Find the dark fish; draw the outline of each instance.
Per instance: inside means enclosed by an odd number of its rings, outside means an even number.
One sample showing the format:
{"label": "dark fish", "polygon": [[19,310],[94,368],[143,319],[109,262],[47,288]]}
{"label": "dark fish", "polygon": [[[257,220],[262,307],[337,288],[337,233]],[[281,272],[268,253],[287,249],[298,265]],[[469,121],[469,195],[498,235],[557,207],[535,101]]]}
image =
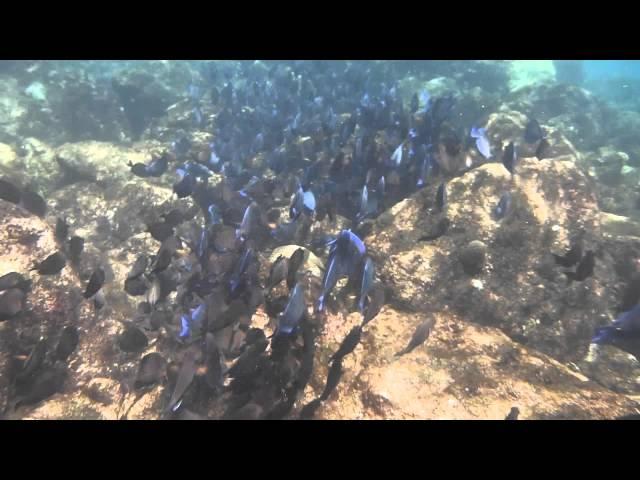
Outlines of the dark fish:
{"label": "dark fish", "polygon": [[341,344],[338,350],[334,353],[330,359],[330,361],[341,361],[342,358],[354,351],[354,350],[360,342],[362,330],[362,325],[358,325],[351,330],[344,339]]}
{"label": "dark fish", "polygon": [[331,394],[335,389],[338,384],[343,373],[342,364],[342,359],[340,358],[333,362],[328,372],[326,384],[322,394],[319,398],[322,401],[326,401]]}
{"label": "dark fish", "polygon": [[640,303],[630,310],[619,315],[610,326],[601,327],[596,329],[594,336],[590,342],[600,344],[611,344],[616,345],[616,340],[627,338],[637,341],[640,337]]}
{"label": "dark fish", "polygon": [[0,199],[16,204],[20,203],[21,198],[22,194],[19,188],[13,184],[9,182],[4,180],[0,180]]}
{"label": "dark fish", "polygon": [[224,419],[233,420],[256,420],[260,419],[263,415],[264,411],[262,407],[255,403],[251,402],[225,415]]}
{"label": "dark fish", "polygon": [[516,407],[512,407],[509,413],[505,418],[505,420],[518,420],[518,417],[520,412],[518,408]]}
{"label": "dark fish", "polygon": [[36,376],[30,386],[29,392],[20,398],[14,407],[17,408],[21,405],[29,405],[37,403],[48,398],[61,391],[68,374],[66,368],[59,366],[54,366],[46,369]]}
{"label": "dark fish", "polygon": [[140,277],[146,270],[148,266],[149,260],[147,256],[141,253],[136,259],[132,267],[127,276],[127,280],[134,279]]}
{"label": "dark fish", "polygon": [[363,269],[361,284],[361,288],[358,306],[361,313],[364,311],[365,301],[373,285],[375,278],[375,265],[373,261],[370,257],[366,257]]}
{"label": "dark fish", "polygon": [[366,305],[363,314],[363,321],[362,325],[364,326],[377,316],[381,309],[384,304],[385,298],[384,289],[379,286],[373,288],[370,296],[369,300]]}
{"label": "dark fish", "polygon": [[236,238],[243,238],[245,239],[250,238],[255,229],[255,224],[257,223],[259,214],[259,207],[255,202],[251,202],[247,207],[243,215],[242,221],[239,227],[236,231]]}
{"label": "dark fish", "polygon": [[55,352],[55,357],[57,360],[64,361],[71,355],[76,348],[79,342],[79,334],[78,329],[74,326],[67,326],[62,331]]}
{"label": "dark fish", "polygon": [[69,257],[73,263],[78,263],[84,248],[84,238],[77,236],[73,236],[69,241]]}
{"label": "dark fish", "polygon": [[542,129],[537,120],[531,118],[527,124],[525,128],[524,135],[525,142],[531,144],[538,142],[544,138],[544,133]]}
{"label": "dark fish", "polygon": [[291,256],[288,262],[287,285],[290,290],[295,286],[297,279],[297,273],[300,267],[303,265],[305,256],[305,250],[302,248],[298,248]]}
{"label": "dark fish", "polygon": [[146,165],[142,163],[138,163],[134,164],[131,162],[127,163],[132,173],[137,176],[143,178],[148,177],[150,176]]}
{"label": "dark fish", "polygon": [[297,283],[291,293],[287,304],[284,311],[278,319],[278,323],[276,331],[276,335],[286,334],[287,335],[294,332],[305,313],[306,307],[304,299],[304,292],[301,285]]}
{"label": "dark fish", "polygon": [[162,381],[166,374],[167,362],[165,358],[160,354],[156,352],[153,352],[146,355],[141,359],[134,384],[134,388],[138,389],[146,386],[153,385]]}
{"label": "dark fish", "polygon": [[25,361],[22,367],[16,376],[16,380],[20,382],[24,382],[34,375],[37,370],[44,364],[47,352],[47,346],[45,338],[41,337],[31,351],[28,357]]}
{"label": "dark fish", "polygon": [[214,336],[212,333],[207,333],[205,337],[205,358],[207,370],[205,376],[205,381],[209,388],[216,392],[221,391],[224,385],[224,370],[224,358],[222,353],[216,344]]}
{"label": "dark fish", "polygon": [[151,224],[147,225],[147,232],[151,234],[154,239],[160,242],[163,242],[174,234],[174,230],[173,227],[165,222],[156,222]]}
{"label": "dark fish", "polygon": [[163,155],[160,157],[152,160],[146,167],[146,172],[148,176],[155,177],[159,177],[167,171],[168,167],[168,159],[166,155]]}
{"label": "dark fish", "polygon": [[46,215],[47,206],[45,200],[38,194],[32,191],[26,190],[22,193],[20,204],[28,211],[42,218]]}
{"label": "dark fish", "polygon": [[304,406],[300,411],[299,418],[302,420],[307,420],[312,419],[315,413],[320,406],[322,402],[318,397]]}
{"label": "dark fish", "polygon": [[406,348],[395,354],[395,356],[401,356],[406,354],[410,352],[417,347],[424,343],[428,338],[435,323],[435,318],[430,317],[424,321],[418,326],[414,332],[410,341]]}
{"label": "dark fish", "polygon": [[248,248],[243,253],[237,261],[229,279],[230,288],[233,293],[242,282],[244,274],[248,269],[251,263],[254,261],[255,257],[253,250],[254,249]]}
{"label": "dark fish", "polygon": [[505,149],[503,154],[502,161],[503,164],[512,176],[513,175],[517,161],[517,157],[516,148],[514,142],[510,142]]}
{"label": "dark fish", "polygon": [[20,313],[24,309],[25,293],[23,290],[16,288],[11,288],[0,293],[0,322],[14,317]]}
{"label": "dark fish", "polygon": [[431,232],[419,238],[418,241],[430,241],[435,240],[446,234],[447,231],[450,225],[450,221],[447,217],[443,217],[438,221],[434,227]]}
{"label": "dark fish", "polygon": [[497,205],[493,210],[494,218],[499,220],[505,217],[508,212],[510,208],[511,202],[511,196],[508,191],[501,196],[499,201]]}
{"label": "dark fish", "polygon": [[542,160],[545,158],[549,148],[550,148],[550,144],[546,138],[542,138],[536,149],[535,156],[539,159],[537,160]]}
{"label": "dark fish", "polygon": [[268,282],[267,286],[267,290],[271,290],[274,286],[278,285],[281,281],[287,278],[289,260],[281,254],[272,265],[270,270]]}
{"label": "dark fish", "polygon": [[242,354],[230,368],[227,372],[228,376],[232,378],[242,378],[251,376],[257,369],[260,358],[268,346],[268,342],[266,340],[258,340],[246,350]]}
{"label": "dark fish", "polygon": [[178,169],[179,179],[173,186],[173,190],[178,198],[185,198],[189,196],[193,193],[196,183],[195,177],[181,169]]}
{"label": "dark fish", "polygon": [[135,352],[139,352],[145,349],[148,344],[148,339],[142,330],[134,326],[127,326],[118,338],[118,345],[121,350],[128,353]]}
{"label": "dark fish", "polygon": [[106,301],[104,294],[101,289],[94,295],[93,299],[94,309],[97,311],[101,310],[104,306]]}
{"label": "dark fish", "polygon": [[59,252],[56,252],[48,257],[40,263],[36,263],[32,269],[33,270],[37,270],[39,274],[44,275],[53,275],[58,273],[64,268],[66,264],[66,260],[63,254]]}
{"label": "dark fish", "polygon": [[447,197],[446,182],[442,182],[439,186],[437,190],[435,202],[436,206],[439,211],[443,211],[447,204]]}
{"label": "dark fish", "polygon": [[19,289],[27,293],[31,288],[32,281],[26,278],[22,275],[16,272],[11,272],[0,277],[0,291],[9,290],[7,289],[15,288]]}
{"label": "dark fish", "polygon": [[164,223],[172,227],[176,227],[185,220],[185,214],[179,209],[174,209],[169,212],[161,215],[164,220]]}
{"label": "dark fish", "polygon": [[58,217],[56,222],[55,233],[55,239],[60,243],[64,243],[68,237],[69,227],[64,219]]}
{"label": "dark fish", "polygon": [[[618,309],[619,312],[624,312],[629,310],[635,306],[640,300],[640,273],[635,273],[632,277],[626,287],[623,296],[621,303]],[[2,280],[0,277],[0,284]]]}
{"label": "dark fish", "polygon": [[552,254],[554,258],[557,265],[565,267],[570,267],[576,264],[580,261],[582,257],[583,247],[582,241],[577,241],[572,244],[570,250],[563,256]]}
{"label": "dark fish", "polygon": [[177,411],[182,403],[182,398],[192,383],[197,369],[196,361],[198,352],[193,349],[189,349],[185,354],[178,375],[174,389],[166,409],[174,412]]}
{"label": "dark fish", "polygon": [[569,272],[564,272],[567,277],[567,283],[571,283],[573,281],[584,281],[593,274],[595,265],[595,254],[592,250],[588,250],[580,262],[575,272],[567,271]]}
{"label": "dark fish", "polygon": [[131,296],[141,296],[145,294],[148,288],[147,282],[142,277],[138,277],[134,278],[129,278],[125,280],[124,285],[124,289],[127,294]]}
{"label": "dark fish", "polygon": [[104,283],[105,279],[105,274],[104,270],[99,266],[92,274],[87,285],[86,289],[84,293],[84,298],[87,299],[93,297],[102,287]]}
{"label": "dark fish", "polygon": [[419,98],[417,93],[414,93],[414,94],[411,99],[410,110],[411,113],[416,113],[419,107]]}
{"label": "dark fish", "polygon": [[169,266],[171,262],[172,256],[172,251],[168,248],[164,248],[161,246],[152,268],[151,273],[158,273],[166,270]]}

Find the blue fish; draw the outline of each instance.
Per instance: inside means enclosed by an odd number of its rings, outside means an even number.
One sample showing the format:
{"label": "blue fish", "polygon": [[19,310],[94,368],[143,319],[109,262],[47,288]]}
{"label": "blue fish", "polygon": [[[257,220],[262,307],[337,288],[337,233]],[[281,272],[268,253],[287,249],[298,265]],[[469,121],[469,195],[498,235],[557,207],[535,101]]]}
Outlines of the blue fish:
{"label": "blue fish", "polygon": [[431,102],[431,97],[427,90],[422,90],[420,93],[419,98],[420,96],[420,102],[423,106],[422,111],[426,113],[429,110]]}
{"label": "blue fish", "polygon": [[208,213],[208,220],[212,225],[221,224],[223,221],[221,213],[215,204],[211,204],[207,209]]}
{"label": "blue fish", "polygon": [[432,160],[430,155],[426,154],[421,164],[419,172],[419,177],[416,186],[419,188],[423,187],[426,183],[427,178],[429,177],[432,169]]}
{"label": "blue fish", "polygon": [[366,184],[363,187],[360,200],[360,209],[356,217],[359,222],[366,217],[368,212],[369,201],[368,196],[368,190]]}
{"label": "blue fish", "polygon": [[168,161],[167,156],[163,155],[158,158],[153,160],[147,165],[145,169],[148,175],[152,177],[158,177],[162,175],[167,171],[168,167]]}
{"label": "blue fish", "polygon": [[213,172],[205,166],[197,162],[187,161],[182,166],[178,167],[196,177],[205,177],[207,178],[214,174]]}
{"label": "blue fish", "polygon": [[391,158],[391,163],[397,167],[402,163],[403,145],[404,144],[400,144],[396,149],[392,155]]}
{"label": "blue fish", "polygon": [[191,309],[189,315],[181,315],[181,330],[179,336],[181,338],[185,338],[189,337],[194,329],[198,330],[202,327],[203,321],[206,316],[206,303],[201,303],[197,308]]}
{"label": "blue fish", "polygon": [[503,218],[508,213],[511,203],[511,196],[508,191],[501,196],[499,201],[497,205],[494,209],[494,217],[499,220]]}
{"label": "blue fish", "polygon": [[197,249],[196,253],[198,258],[202,261],[204,261],[206,253],[208,249],[209,243],[209,232],[206,227],[202,227],[201,231],[197,245]]}
{"label": "blue fish", "polygon": [[355,269],[363,255],[366,253],[366,247],[360,238],[350,230],[342,230],[335,240],[329,243],[331,247],[322,283],[322,293],[317,303],[316,308],[320,313],[324,308],[324,302],[326,297],[332,290],[335,286],[338,280],[343,277],[353,275]]}
{"label": "blue fish", "polygon": [[203,120],[203,116],[201,110],[199,106],[195,106],[193,110],[193,114],[195,122],[195,125],[198,126],[202,125]]}
{"label": "blue fish", "polygon": [[213,150],[213,143],[211,146],[211,152],[209,160],[209,164],[213,167],[217,167],[218,164],[219,166],[220,160],[220,159],[214,150]]}
{"label": "blue fish", "polygon": [[252,248],[246,249],[238,260],[230,277],[229,284],[230,282],[231,292],[234,292],[241,283],[243,276],[254,257]]}
{"label": "blue fish", "polygon": [[251,202],[247,207],[244,212],[242,221],[238,229],[236,229],[236,238],[240,238],[247,239],[252,234],[254,229],[253,227],[256,221],[258,213],[258,207],[255,202]]}
{"label": "blue fish", "polygon": [[275,335],[279,335],[283,334],[287,335],[293,333],[296,329],[305,312],[306,307],[304,299],[304,292],[299,282],[296,284],[291,293],[288,301],[283,312],[279,317]]}
{"label": "blue fish", "polygon": [[314,195],[312,191],[310,190],[304,192],[303,197],[303,204],[306,209],[311,213],[315,212],[316,206],[316,200]]}
{"label": "blue fish", "polygon": [[476,139],[476,146],[478,150],[486,159],[490,159],[492,157],[490,149],[490,144],[488,139],[486,136],[486,129],[473,127],[471,129],[471,137]]}
{"label": "blue fish", "polygon": [[370,257],[367,257],[364,264],[361,285],[361,290],[358,305],[361,313],[363,313],[365,306],[365,301],[369,292],[373,285],[375,277],[375,265],[373,261]]}
{"label": "blue fish", "polygon": [[191,333],[189,316],[185,315],[181,315],[181,330],[179,334],[180,339],[181,338],[185,338],[189,337]]}

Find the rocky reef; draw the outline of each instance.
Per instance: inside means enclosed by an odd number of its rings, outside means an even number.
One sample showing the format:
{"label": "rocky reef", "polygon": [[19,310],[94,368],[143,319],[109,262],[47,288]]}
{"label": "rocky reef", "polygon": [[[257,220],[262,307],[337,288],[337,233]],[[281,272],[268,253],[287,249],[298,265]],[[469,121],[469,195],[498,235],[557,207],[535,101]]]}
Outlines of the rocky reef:
{"label": "rocky reef", "polygon": [[[423,87],[432,93],[457,91],[461,117],[486,126],[494,158],[486,160],[472,147],[460,162],[471,166],[446,176],[447,204],[440,210],[436,201],[437,183],[430,183],[367,222],[365,241],[387,301],[378,316],[363,328],[361,343],[343,362],[342,382],[314,413],[316,419],[502,419],[516,406],[522,419],[603,419],[639,411],[640,372],[637,358],[613,347],[589,346],[595,328],[610,324],[640,263],[640,225],[639,192],[640,142],[632,133],[640,126],[640,114],[615,108],[579,86],[554,82],[546,73],[538,83],[521,86],[508,62],[434,62],[422,68],[404,62],[372,62],[372,74],[390,68],[402,76],[397,90],[407,101]],[[122,291],[129,271],[138,254],[154,255],[159,246],[146,227],[173,208],[193,208],[193,200],[175,198],[172,171],[155,178],[134,177],[129,167],[171,152],[171,142],[184,136],[202,147],[212,139],[207,128],[219,112],[203,106],[203,123],[194,127],[186,86],[207,71],[181,62],[122,63],[107,82],[101,74],[104,64],[88,62],[83,72],[61,63],[0,63],[0,178],[40,193],[48,202],[44,218],[0,198],[0,275],[18,271],[33,280],[22,314],[0,323],[0,406],[8,403],[11,395],[10,374],[18,357],[24,359],[42,337],[51,352],[66,325],[78,327],[79,343],[66,365],[64,379],[48,399],[13,409],[6,418],[43,419],[163,419],[166,382],[140,392],[132,387],[140,359],[146,354],[170,349],[174,325],[147,329],[148,344],[138,352],[122,352],[114,340],[139,315],[139,299]],[[322,394],[331,356],[349,331],[361,322],[360,313],[345,314],[330,307],[317,339],[312,378],[287,418],[297,418],[304,406]],[[81,263],[66,266],[58,276],[42,276],[29,270],[56,250],[55,219],[65,217],[73,234],[86,239]],[[595,273],[583,281],[570,282],[551,254],[565,254],[577,234],[596,257]],[[81,294],[96,266],[105,267],[105,307],[98,311]],[[521,141],[529,118],[540,121],[549,145],[543,160],[536,157],[536,146]],[[425,344],[402,356],[394,355],[405,347],[417,325],[431,317],[436,323]],[[321,281],[325,261],[306,249],[304,267],[310,283]],[[507,144],[519,143],[519,159],[514,176],[499,161]],[[261,273],[281,254],[288,256],[299,247],[290,245],[260,254]],[[512,200],[504,216],[496,219],[495,206],[506,191]],[[250,320],[251,325],[268,326],[269,318],[262,305]],[[209,418],[220,418],[223,404],[219,398],[209,403]],[[334,225],[313,226],[318,232],[349,224],[339,216]],[[253,64],[256,77],[269,68],[263,61]],[[251,160],[259,165],[264,160],[259,153]],[[565,78],[579,73],[563,71]]]}

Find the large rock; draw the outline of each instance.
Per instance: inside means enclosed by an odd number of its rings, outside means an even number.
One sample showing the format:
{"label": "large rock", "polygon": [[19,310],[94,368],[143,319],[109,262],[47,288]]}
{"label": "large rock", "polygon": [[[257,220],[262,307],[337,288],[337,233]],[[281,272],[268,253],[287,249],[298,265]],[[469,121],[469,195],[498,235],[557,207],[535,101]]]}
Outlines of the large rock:
{"label": "large rock", "polygon": [[[378,266],[379,276],[388,287],[392,302],[416,312],[452,310],[466,321],[499,327],[511,337],[559,359],[578,359],[585,355],[593,328],[606,317],[606,307],[601,300],[607,282],[613,274],[612,269],[599,261],[595,277],[568,286],[562,270],[554,264],[551,252],[562,253],[568,248],[569,238],[584,231],[588,248],[596,248],[599,235],[599,215],[596,196],[590,180],[569,160],[539,160],[526,158],[521,160],[514,179],[500,163],[486,164],[450,181],[447,186],[449,203],[446,214],[451,223],[446,235],[434,241],[420,242],[419,238],[432,231],[441,216],[434,209],[436,185],[431,185],[396,205],[380,216],[365,241]],[[472,240],[479,240],[488,245],[486,265],[481,273],[473,279],[466,274],[457,259],[459,252]],[[512,211],[501,221],[494,220],[492,211],[504,191],[511,191]]]}
{"label": "large rock", "polygon": [[[497,329],[473,325],[449,313],[437,313],[435,326],[427,342],[402,358],[393,356],[408,343],[415,328],[426,318],[422,315],[386,307],[365,329],[360,346],[343,361],[343,377],[335,392],[317,410],[315,418],[324,419],[503,419],[513,406],[519,408],[521,419],[602,419],[632,413],[639,404],[623,395],[614,393],[545,355],[515,343]],[[329,353],[321,351],[316,358],[316,373],[304,397],[307,402],[321,394],[324,384]],[[345,332],[357,320],[353,314],[345,322]]]}

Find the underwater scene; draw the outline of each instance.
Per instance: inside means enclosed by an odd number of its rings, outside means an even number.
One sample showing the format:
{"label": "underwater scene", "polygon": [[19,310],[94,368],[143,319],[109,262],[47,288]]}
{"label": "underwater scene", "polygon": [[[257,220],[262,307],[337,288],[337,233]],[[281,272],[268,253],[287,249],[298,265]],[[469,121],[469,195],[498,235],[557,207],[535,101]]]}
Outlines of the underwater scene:
{"label": "underwater scene", "polygon": [[640,61],[500,60],[367,61],[5,60],[0,62],[0,413],[1,419],[100,420],[336,420],[393,419],[439,420],[634,419],[640,415]]}

